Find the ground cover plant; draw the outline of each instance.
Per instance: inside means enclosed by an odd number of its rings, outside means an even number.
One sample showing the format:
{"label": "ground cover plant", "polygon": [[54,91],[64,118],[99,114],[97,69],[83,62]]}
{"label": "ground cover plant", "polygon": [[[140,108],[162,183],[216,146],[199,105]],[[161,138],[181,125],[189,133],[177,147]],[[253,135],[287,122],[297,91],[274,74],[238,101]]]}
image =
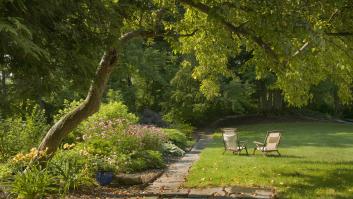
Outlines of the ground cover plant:
{"label": "ground cover plant", "polygon": [[246,156],[244,155],[238,156],[228,152],[222,155],[224,149],[220,134],[215,134],[215,140],[201,153],[201,158],[192,168],[185,184],[186,187],[201,187],[231,185],[248,186],[272,187],[276,188],[280,195],[280,198],[353,198],[353,125],[349,124],[328,123],[318,122],[293,122],[291,123],[269,123],[235,126],[239,129],[241,139],[251,141],[247,146],[251,149],[254,145],[252,141],[263,141],[267,130],[274,129],[283,129],[282,140],[279,147],[282,157],[271,156],[266,158],[259,152],[255,155]]}

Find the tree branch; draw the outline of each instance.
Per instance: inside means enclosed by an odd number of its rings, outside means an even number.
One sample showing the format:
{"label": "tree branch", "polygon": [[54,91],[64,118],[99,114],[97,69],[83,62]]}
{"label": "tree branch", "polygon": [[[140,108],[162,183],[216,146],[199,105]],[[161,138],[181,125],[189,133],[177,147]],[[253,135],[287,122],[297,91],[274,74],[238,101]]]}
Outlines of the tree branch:
{"label": "tree branch", "polygon": [[301,46],[303,47],[301,47],[294,53],[284,62],[284,66],[288,65],[289,62],[291,62],[289,61],[295,57],[307,48],[309,44],[309,40],[308,42],[306,42]]}
{"label": "tree branch", "polygon": [[353,36],[353,32],[347,32],[349,31],[345,32],[324,32],[329,36]]}
{"label": "tree branch", "polygon": [[308,46],[309,42],[305,42],[307,43],[304,43],[302,47],[295,52],[291,57],[295,57],[296,56],[300,53]]}
{"label": "tree branch", "polygon": [[180,38],[178,37],[191,37],[195,35],[197,33],[198,29],[196,29],[190,33],[181,34],[177,32],[171,31],[169,31],[163,34],[163,33],[159,35],[161,36],[165,36],[169,37],[168,36]]}

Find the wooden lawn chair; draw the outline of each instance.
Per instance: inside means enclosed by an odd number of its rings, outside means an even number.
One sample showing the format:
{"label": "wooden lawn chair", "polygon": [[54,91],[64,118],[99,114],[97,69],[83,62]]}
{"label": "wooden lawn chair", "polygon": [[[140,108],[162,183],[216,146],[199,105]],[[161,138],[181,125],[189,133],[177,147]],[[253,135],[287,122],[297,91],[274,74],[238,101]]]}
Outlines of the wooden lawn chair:
{"label": "wooden lawn chair", "polygon": [[246,141],[240,141],[238,135],[238,133],[235,128],[225,128],[221,130],[223,131],[222,135],[224,144],[224,150],[223,154],[228,150],[233,152],[233,154],[237,153],[239,155],[241,151],[245,149],[247,156],[248,154],[248,153],[246,145]]}
{"label": "wooden lawn chair", "polygon": [[277,130],[271,130],[273,131],[268,131],[265,139],[264,143],[259,142],[255,141],[256,147],[254,148],[253,155],[254,155],[257,150],[263,152],[265,156],[266,155],[270,152],[277,152],[277,153],[280,157],[281,155],[278,150],[279,142],[280,144],[281,135],[281,131]]}

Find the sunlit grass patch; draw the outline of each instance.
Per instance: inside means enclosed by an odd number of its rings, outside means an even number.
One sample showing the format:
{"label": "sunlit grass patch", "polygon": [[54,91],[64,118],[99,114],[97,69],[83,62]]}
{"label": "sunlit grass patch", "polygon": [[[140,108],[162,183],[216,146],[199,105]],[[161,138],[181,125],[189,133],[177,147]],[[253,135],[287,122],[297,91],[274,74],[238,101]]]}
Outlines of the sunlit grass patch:
{"label": "sunlit grass patch", "polygon": [[266,157],[259,152],[255,155],[244,155],[238,156],[228,152],[222,155],[224,150],[221,135],[217,133],[214,137],[214,141],[201,153],[201,158],[191,169],[185,186],[190,187],[201,187],[234,185],[260,187],[275,187],[283,199],[284,198],[353,198],[353,125],[330,123],[294,122],[292,123],[272,123],[236,126],[239,130],[241,140],[248,140],[248,146],[250,154],[254,145],[251,141],[263,141],[267,130],[276,129],[283,130],[282,138],[279,149],[282,155],[282,158],[275,155]]}

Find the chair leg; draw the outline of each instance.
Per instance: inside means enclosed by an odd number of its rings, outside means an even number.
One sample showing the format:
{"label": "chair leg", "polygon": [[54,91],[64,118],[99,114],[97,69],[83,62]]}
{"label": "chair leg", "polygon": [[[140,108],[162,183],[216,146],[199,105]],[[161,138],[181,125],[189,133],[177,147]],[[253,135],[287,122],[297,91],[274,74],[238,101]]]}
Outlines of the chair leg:
{"label": "chair leg", "polygon": [[226,151],[225,149],[222,154],[223,156]]}
{"label": "chair leg", "polygon": [[245,146],[246,155],[249,155],[248,152],[247,148]]}
{"label": "chair leg", "polygon": [[256,148],[254,148],[253,152],[253,156],[254,154],[255,156]]}
{"label": "chair leg", "polygon": [[280,157],[281,155],[277,149],[276,153],[277,152]]}

